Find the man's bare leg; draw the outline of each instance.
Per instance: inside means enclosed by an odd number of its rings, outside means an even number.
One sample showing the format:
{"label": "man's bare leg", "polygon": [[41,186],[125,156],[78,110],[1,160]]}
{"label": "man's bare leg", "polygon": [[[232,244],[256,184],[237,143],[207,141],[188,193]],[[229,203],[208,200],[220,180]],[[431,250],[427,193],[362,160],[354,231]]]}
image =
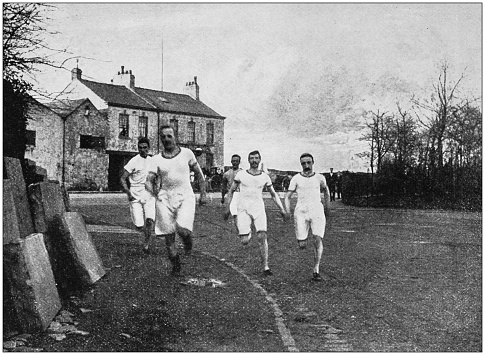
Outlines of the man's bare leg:
{"label": "man's bare leg", "polygon": [[269,253],[268,248],[267,235],[266,231],[260,231],[256,232],[260,249],[261,259],[262,259],[263,267],[265,275],[272,275],[272,273],[269,267],[268,258],[269,260]]}
{"label": "man's bare leg", "polygon": [[154,223],[153,219],[149,218],[145,220],[145,226],[143,230],[144,236],[145,237],[143,247],[143,251],[148,254],[149,252],[149,246],[151,241],[152,231]]}
{"label": "man's bare leg", "polygon": [[313,276],[313,280],[316,281],[320,281],[322,280],[319,274],[319,271],[321,259],[323,251],[323,244],[322,237],[314,235],[314,260],[315,264],[314,265]]}
{"label": "man's bare leg", "polygon": [[180,258],[178,254],[177,253],[177,247],[175,243],[175,233],[171,233],[173,234],[166,234],[162,236],[165,238],[165,243],[168,257],[172,264],[172,275],[178,276],[180,273],[181,267]]}
{"label": "man's bare leg", "polygon": [[191,251],[192,251],[193,243],[192,232],[188,229],[177,225],[177,233],[182,239],[184,246],[184,250],[186,255],[190,255]]}

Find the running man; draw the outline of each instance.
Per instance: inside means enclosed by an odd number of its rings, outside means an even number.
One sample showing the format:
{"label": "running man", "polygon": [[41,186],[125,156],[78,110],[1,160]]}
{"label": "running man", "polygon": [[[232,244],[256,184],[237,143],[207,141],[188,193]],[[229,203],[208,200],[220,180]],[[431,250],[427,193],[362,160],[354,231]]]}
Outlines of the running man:
{"label": "running man", "polygon": [[274,189],[269,175],[258,168],[262,157],[258,151],[249,152],[248,160],[251,167],[247,170],[238,172],[231,187],[227,196],[228,200],[224,217],[226,221],[231,213],[230,206],[235,192],[238,188],[240,189],[237,206],[237,227],[240,238],[243,245],[247,245],[251,238],[251,225],[254,225],[259,244],[261,257],[263,265],[263,274],[268,276],[273,274],[268,265],[267,219],[262,195],[264,187],[267,187],[273,199],[279,208],[282,216],[286,218],[285,210],[281,201]]}
{"label": "running man", "polygon": [[177,145],[173,128],[167,125],[160,128],[160,137],[164,150],[152,158],[147,180],[147,189],[157,196],[156,205],[155,233],[158,238],[164,236],[168,257],[172,264],[172,275],[179,276],[181,269],[180,259],[175,242],[175,235],[178,234],[182,239],[184,246],[185,253],[190,254],[193,245],[192,234],[195,213],[196,201],[190,178],[190,170],[194,172],[198,179],[200,190],[200,205],[204,204],[206,195],[204,176],[193,152],[189,149]]}
{"label": "running man", "polygon": [[[294,212],[294,224],[296,236],[300,249],[306,248],[309,229],[311,229],[314,241],[315,260],[312,281],[321,281],[322,279],[319,273],[320,263],[323,250],[323,237],[325,232],[326,220],[329,216],[330,198],[330,194],[325,177],[321,174],[316,174],[313,170],[314,160],[312,154],[305,153],[300,156],[300,161],[303,171],[296,175],[291,179],[289,187],[284,199],[287,213],[290,214],[290,198],[296,192],[298,196],[297,203]],[[323,191],[324,197],[324,201],[323,206],[321,200],[321,191]]]}
{"label": "running man", "polygon": [[[143,252],[149,255],[149,247],[155,216],[155,197],[145,189],[145,184],[148,172],[148,169],[151,157],[148,155],[150,144],[147,138],[143,137],[138,140],[138,148],[139,154],[134,157],[125,165],[123,174],[120,179],[122,190],[127,194],[130,205],[130,212],[132,220],[136,227],[136,229],[144,234]],[[129,179],[130,187],[126,184]]]}
{"label": "running man", "polygon": [[[241,157],[235,153],[231,158],[231,162],[232,168],[225,172],[222,179],[221,192],[222,197],[221,198],[221,204],[224,204],[225,200],[225,195],[227,194],[228,190],[231,186],[237,173],[242,170],[239,166],[240,166]],[[237,214],[237,201],[239,193],[239,190],[236,190],[233,194],[232,200],[230,206],[229,205],[231,215],[234,217],[234,221],[236,222]]]}

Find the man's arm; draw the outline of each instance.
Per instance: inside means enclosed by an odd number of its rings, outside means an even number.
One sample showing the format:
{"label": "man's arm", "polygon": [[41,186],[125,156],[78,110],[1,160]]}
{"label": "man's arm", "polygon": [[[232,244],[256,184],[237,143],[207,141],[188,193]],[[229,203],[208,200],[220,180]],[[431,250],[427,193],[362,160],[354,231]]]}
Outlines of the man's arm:
{"label": "man's arm", "polygon": [[289,215],[291,212],[291,207],[290,200],[295,191],[291,191],[289,190],[285,193],[284,202],[286,210],[286,213]]}
{"label": "man's arm", "polygon": [[157,196],[159,192],[158,179],[157,174],[156,174],[153,172],[149,172],[146,179],[145,185],[145,189],[151,193],[152,195]]}
{"label": "man's arm", "polygon": [[200,193],[200,197],[199,204],[201,205],[205,204],[206,192],[206,183],[203,172],[202,171],[198,163],[194,163],[191,167],[197,177],[199,185]]}
{"label": "man's arm", "polygon": [[122,190],[128,197],[129,201],[132,201],[136,199],[132,196],[132,195],[130,190],[127,184],[127,180],[128,178],[131,174],[125,168],[124,171],[120,179],[120,183],[122,188]]}
{"label": "man's arm", "polygon": [[277,205],[280,209],[280,212],[283,218],[286,220],[287,215],[284,207],[279,196],[275,191],[272,185],[268,185],[270,186],[267,186],[268,190],[270,193],[273,199]]}
{"label": "man's arm", "polygon": [[238,181],[234,181],[231,186],[227,194],[227,202],[224,215],[224,219],[226,220],[229,218],[230,214],[230,205],[232,201],[233,195],[239,185],[239,183]]}
{"label": "man's arm", "polygon": [[221,188],[221,204],[224,204],[225,199],[224,198],[227,192],[228,178],[227,180],[226,176],[224,176],[222,177]]}
{"label": "man's arm", "polygon": [[325,178],[323,178],[320,183],[320,186],[322,191],[324,195],[324,198],[322,202],[324,207],[325,216],[328,217],[330,216],[330,193],[329,188],[326,182]]}

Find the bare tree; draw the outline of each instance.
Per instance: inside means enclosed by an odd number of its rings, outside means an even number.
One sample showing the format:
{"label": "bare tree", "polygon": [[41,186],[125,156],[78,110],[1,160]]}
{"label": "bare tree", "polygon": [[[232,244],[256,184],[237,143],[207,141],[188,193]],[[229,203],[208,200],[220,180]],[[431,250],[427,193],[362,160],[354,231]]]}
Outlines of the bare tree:
{"label": "bare tree", "polygon": [[446,62],[441,65],[439,77],[437,83],[433,85],[433,92],[429,100],[420,100],[414,97],[412,100],[421,113],[416,112],[417,116],[420,121],[427,129],[429,137],[428,145],[429,149],[427,159],[429,159],[428,164],[432,170],[441,170],[444,163],[444,157],[446,133],[451,121],[452,117],[453,108],[458,105],[459,98],[457,96],[460,83],[464,77],[464,73],[454,82],[450,81],[448,76],[449,66]]}
{"label": "bare tree", "polygon": [[382,163],[385,156],[389,151],[395,142],[395,136],[393,133],[393,117],[386,112],[381,112],[378,109],[376,113],[371,111],[372,116],[372,120],[366,124],[370,131],[361,138],[362,139],[368,141],[370,145],[370,160],[371,172],[374,173],[374,166],[378,172],[382,165]]}
{"label": "bare tree", "polygon": [[44,24],[45,18],[45,10],[50,8],[50,5],[31,3],[3,3],[3,78],[13,83],[18,83],[25,82],[24,75],[32,75],[33,71],[37,70],[36,65],[40,64],[51,65],[51,62],[45,54],[46,47],[43,41],[46,32]]}

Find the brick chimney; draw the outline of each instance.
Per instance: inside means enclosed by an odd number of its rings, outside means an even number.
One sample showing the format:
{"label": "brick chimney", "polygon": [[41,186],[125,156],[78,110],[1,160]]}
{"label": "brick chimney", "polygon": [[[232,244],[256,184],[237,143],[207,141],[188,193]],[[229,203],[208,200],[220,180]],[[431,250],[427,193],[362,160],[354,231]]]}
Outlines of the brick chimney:
{"label": "brick chimney", "polygon": [[121,65],[121,71],[119,71],[117,75],[115,75],[112,81],[113,84],[118,85],[123,85],[129,88],[133,89],[135,86],[135,76],[133,75],[131,70],[125,70],[123,65],[122,67]]}
{"label": "brick chimney", "polygon": [[74,80],[81,80],[82,70],[78,68],[75,68],[71,70],[71,79]]}
{"label": "brick chimney", "polygon": [[197,76],[194,76],[194,81],[191,82],[187,82],[184,88],[184,93],[188,95],[194,99],[198,101],[199,101],[199,86],[197,83]]}

